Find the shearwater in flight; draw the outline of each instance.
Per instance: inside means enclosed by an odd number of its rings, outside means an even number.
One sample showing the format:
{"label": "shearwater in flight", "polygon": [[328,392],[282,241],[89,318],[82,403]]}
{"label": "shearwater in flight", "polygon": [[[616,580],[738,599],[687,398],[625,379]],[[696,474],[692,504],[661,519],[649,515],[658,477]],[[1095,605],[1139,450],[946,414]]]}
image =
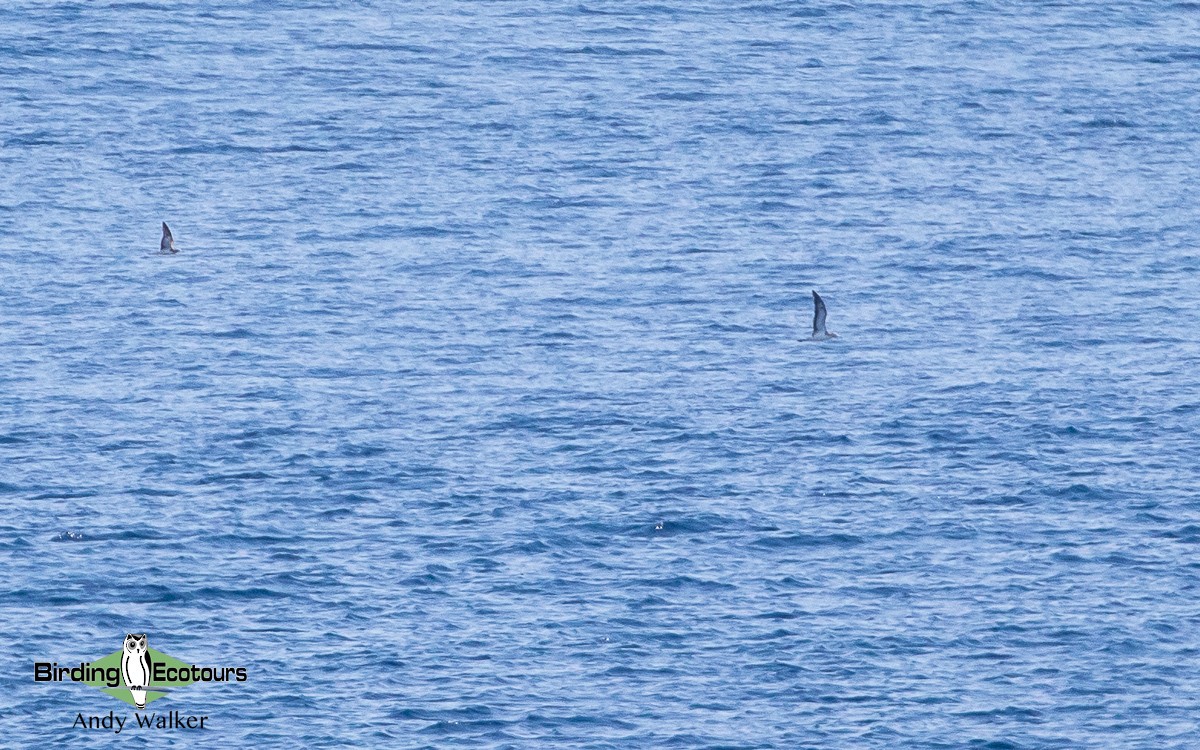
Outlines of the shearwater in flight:
{"label": "shearwater in flight", "polygon": [[167,224],[163,221],[162,226],[162,236],[160,244],[160,253],[165,254],[173,254],[178,252],[174,245],[173,235]]}
{"label": "shearwater in flight", "polygon": [[815,289],[812,293],[814,304],[814,310],[813,327],[811,340],[820,340],[837,338],[837,334],[830,332],[826,329],[826,324],[827,310],[824,302]]}

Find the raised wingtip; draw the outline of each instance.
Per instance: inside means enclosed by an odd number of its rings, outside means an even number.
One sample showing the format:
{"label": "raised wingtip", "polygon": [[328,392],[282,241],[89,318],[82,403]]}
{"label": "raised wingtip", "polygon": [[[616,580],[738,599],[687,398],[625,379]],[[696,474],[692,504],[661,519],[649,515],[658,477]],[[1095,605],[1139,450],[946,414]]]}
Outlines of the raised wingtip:
{"label": "raised wingtip", "polygon": [[812,331],[813,339],[827,334],[825,325],[826,317],[826,306],[819,294],[814,289],[812,292],[814,308]]}
{"label": "raised wingtip", "polygon": [[173,253],[177,252],[173,244],[173,235],[165,221],[162,224],[162,235],[160,243],[160,252],[166,252]]}

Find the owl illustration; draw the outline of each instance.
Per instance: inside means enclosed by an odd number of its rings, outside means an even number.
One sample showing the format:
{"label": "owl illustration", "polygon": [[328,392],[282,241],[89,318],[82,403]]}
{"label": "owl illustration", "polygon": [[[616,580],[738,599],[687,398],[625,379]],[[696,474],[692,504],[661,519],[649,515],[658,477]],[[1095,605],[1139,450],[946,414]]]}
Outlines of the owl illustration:
{"label": "owl illustration", "polygon": [[124,640],[122,649],[121,668],[122,679],[131,694],[137,709],[144,709],[146,705],[146,690],[151,678],[151,661],[148,651],[147,638],[146,634],[127,634]]}

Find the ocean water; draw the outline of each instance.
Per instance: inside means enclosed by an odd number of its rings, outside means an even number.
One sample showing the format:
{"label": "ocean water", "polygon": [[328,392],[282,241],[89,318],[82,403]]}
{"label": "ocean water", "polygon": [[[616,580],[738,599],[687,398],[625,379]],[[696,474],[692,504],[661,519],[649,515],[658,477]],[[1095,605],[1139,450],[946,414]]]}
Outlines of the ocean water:
{"label": "ocean water", "polygon": [[[380,2],[12,2],[0,8],[0,627],[0,746],[315,748],[1198,748],[1200,697],[1200,4],[1185,2],[532,2],[528,0]],[[190,664],[246,667],[248,681],[185,687],[147,709],[209,716],[205,731],[85,730],[74,719],[133,709],[83,684],[34,682],[34,662],[80,663],[117,650],[128,631]],[[813,288],[823,293],[837,341],[809,343]],[[174,228],[179,255],[156,256],[162,220]]]}

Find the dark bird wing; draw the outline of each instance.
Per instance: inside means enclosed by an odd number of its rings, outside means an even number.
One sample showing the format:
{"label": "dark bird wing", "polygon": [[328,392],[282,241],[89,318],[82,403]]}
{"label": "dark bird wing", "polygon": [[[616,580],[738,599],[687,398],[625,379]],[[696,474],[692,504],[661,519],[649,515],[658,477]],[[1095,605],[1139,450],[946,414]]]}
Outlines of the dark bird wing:
{"label": "dark bird wing", "polygon": [[815,289],[812,293],[814,302],[813,335],[824,334],[826,331],[826,322],[827,312],[825,304]]}
{"label": "dark bird wing", "polygon": [[173,252],[173,236],[167,224],[163,221],[162,226],[162,236],[160,244],[160,252]]}

